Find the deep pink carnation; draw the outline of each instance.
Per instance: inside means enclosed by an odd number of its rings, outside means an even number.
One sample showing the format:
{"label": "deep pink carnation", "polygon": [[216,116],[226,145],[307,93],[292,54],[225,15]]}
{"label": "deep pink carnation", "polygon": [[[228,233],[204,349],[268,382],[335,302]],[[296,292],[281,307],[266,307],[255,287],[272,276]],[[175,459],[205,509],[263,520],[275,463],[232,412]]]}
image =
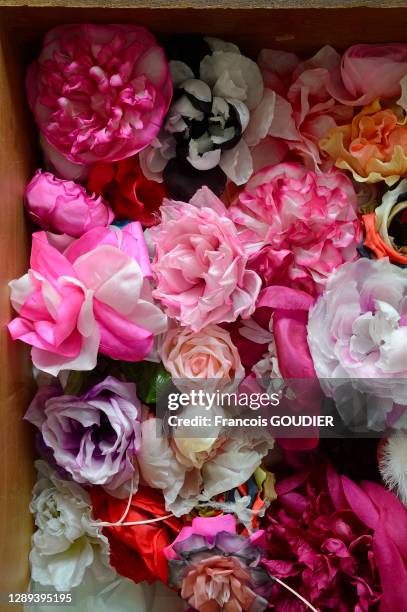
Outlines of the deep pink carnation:
{"label": "deep pink carnation", "polygon": [[[407,577],[407,512],[395,496],[381,486],[367,481],[357,484],[345,476],[338,475],[330,466],[318,464],[311,468],[298,472],[280,481],[277,486],[277,499],[272,503],[266,516],[265,523],[268,539],[268,555],[264,563],[271,575],[281,579],[300,593],[317,608],[334,610],[340,612],[372,610],[375,603],[381,600],[381,612],[405,609],[404,585]],[[271,609],[307,612],[306,608],[284,588],[275,584],[270,601]]]}
{"label": "deep pink carnation", "polygon": [[114,218],[113,211],[102,198],[94,195],[89,195],[84,187],[71,181],[56,178],[52,173],[38,170],[28,185],[25,192],[26,208],[31,219],[38,225],[44,229],[67,234],[74,237],[78,237],[94,227],[110,225]]}
{"label": "deep pink carnation", "polygon": [[172,85],[167,62],[163,51],[157,44],[154,38],[146,29],[133,25],[97,25],[82,24],[56,27],[46,34],[42,51],[37,59],[28,69],[26,85],[29,102],[39,127],[45,137],[58,151],[72,162],[79,164],[88,164],[100,161],[115,161],[131,156],[146,147],[157,135],[169,106],[172,94]]}
{"label": "deep pink carnation", "polygon": [[166,308],[168,315],[177,319],[182,325],[189,326],[196,332],[210,324],[235,321],[239,316],[246,318],[253,312],[261,284],[260,278],[254,271],[246,269],[247,256],[235,225],[228,216],[228,212],[224,205],[208,188],[204,187],[198,191],[189,203],[178,202],[167,200],[161,208],[162,222],[150,230],[156,252],[153,267],[157,285],[154,295]]}
{"label": "deep pink carnation", "polygon": [[[356,195],[350,180],[343,174],[335,171],[327,173],[314,173],[295,163],[285,163],[265,168],[252,177],[229,210],[229,214],[238,227],[241,240],[252,254],[250,266],[262,276],[266,285],[279,284],[301,289],[313,295],[321,293],[328,275],[344,262],[355,259],[357,255],[356,247],[361,238],[361,226],[356,214]],[[266,250],[258,253],[263,246]]]}

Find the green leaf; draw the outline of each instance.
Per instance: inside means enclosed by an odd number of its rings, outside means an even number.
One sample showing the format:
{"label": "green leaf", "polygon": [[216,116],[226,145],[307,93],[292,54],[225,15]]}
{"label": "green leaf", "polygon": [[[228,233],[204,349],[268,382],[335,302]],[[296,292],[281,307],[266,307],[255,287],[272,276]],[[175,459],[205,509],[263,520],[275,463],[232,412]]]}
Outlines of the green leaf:
{"label": "green leaf", "polygon": [[125,362],[121,362],[121,369],[124,376],[127,380],[136,384],[137,390],[137,394],[142,401],[147,404],[155,404],[159,395],[161,390],[168,385],[171,380],[171,376],[165,369],[162,363],[156,363],[144,361],[135,363]]}

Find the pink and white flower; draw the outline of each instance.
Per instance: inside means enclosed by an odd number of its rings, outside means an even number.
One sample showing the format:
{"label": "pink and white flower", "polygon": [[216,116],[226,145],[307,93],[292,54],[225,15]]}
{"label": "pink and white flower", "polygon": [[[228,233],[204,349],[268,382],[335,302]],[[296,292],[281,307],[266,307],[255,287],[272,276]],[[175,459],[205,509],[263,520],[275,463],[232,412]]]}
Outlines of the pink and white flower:
{"label": "pink and white flower", "polygon": [[338,172],[316,173],[307,170],[298,163],[286,163],[265,168],[254,175],[229,209],[229,213],[239,230],[239,235],[247,251],[252,254],[249,265],[263,277],[267,285],[278,284],[300,289],[313,295],[321,293],[330,272],[345,262],[357,257],[356,247],[361,238],[361,225],[356,213],[356,195],[351,182],[344,174]]}
{"label": "pink and white flower", "polygon": [[29,272],[22,277],[10,283],[12,304],[19,316],[9,323],[9,330],[13,339],[19,339],[32,346],[32,360],[36,367],[54,375],[65,369],[90,370],[95,367],[98,351],[115,359],[138,361],[144,359],[152,349],[154,336],[166,330],[167,318],[153,302],[150,288],[151,272],[149,258],[140,223],[131,223],[122,230],[113,227],[105,228],[94,228],[76,240],[66,235],[59,235],[43,232],[34,232]]}
{"label": "pink and white flower", "polygon": [[201,188],[188,203],[167,200],[161,208],[162,222],[150,230],[151,237],[156,250],[153,266],[157,287],[152,294],[165,306],[168,315],[196,332],[211,324],[234,321],[240,316],[245,319],[252,314],[261,285],[261,280],[255,272],[246,268],[248,258],[241,238],[223,203],[207,188]]}

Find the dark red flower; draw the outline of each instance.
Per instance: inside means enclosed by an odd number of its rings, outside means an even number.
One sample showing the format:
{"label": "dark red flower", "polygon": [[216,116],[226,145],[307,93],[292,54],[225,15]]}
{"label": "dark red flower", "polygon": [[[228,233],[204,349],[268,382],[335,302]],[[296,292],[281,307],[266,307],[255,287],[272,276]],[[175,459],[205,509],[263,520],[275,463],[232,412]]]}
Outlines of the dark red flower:
{"label": "dark red flower", "polygon": [[[168,583],[168,562],[162,551],[173,542],[183,526],[183,521],[173,516],[160,521],[148,524],[132,526],[107,527],[103,530],[110,543],[110,562],[120,575],[127,577],[137,583],[144,581],[152,582],[158,580]],[[161,492],[147,487],[140,487],[132,499],[131,505],[125,522],[144,521],[168,515]],[[94,517],[107,522],[118,522],[126,509],[127,499],[118,499],[108,495],[102,488],[96,487],[91,490]]]}
{"label": "dark red flower", "polygon": [[[279,482],[276,488],[278,497],[271,505],[265,518],[268,546],[267,559],[263,561],[272,576],[280,578],[302,595],[318,609],[342,612],[364,612],[376,609],[380,600],[380,611],[387,612],[404,608],[404,597],[402,585],[407,579],[407,517],[406,510],[396,497],[380,485],[367,481],[357,484],[345,476],[338,475],[329,464],[317,464],[310,468],[297,472]],[[303,612],[307,610],[280,585],[274,585],[270,600],[271,608],[280,611],[294,610]]]}
{"label": "dark red flower", "polygon": [[146,179],[141,171],[137,155],[114,163],[97,162],[91,169],[87,187],[89,191],[103,196],[110,204],[113,209],[118,220],[129,220],[140,221],[145,227],[150,227],[159,223],[160,219],[159,211],[162,201],[166,194],[163,184]]}

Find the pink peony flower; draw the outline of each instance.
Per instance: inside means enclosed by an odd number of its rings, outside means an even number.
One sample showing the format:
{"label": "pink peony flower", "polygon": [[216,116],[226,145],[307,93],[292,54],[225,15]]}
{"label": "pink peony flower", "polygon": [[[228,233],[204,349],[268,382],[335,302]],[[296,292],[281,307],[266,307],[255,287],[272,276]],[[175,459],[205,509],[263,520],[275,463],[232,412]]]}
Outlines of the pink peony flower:
{"label": "pink peony flower", "polygon": [[[356,247],[361,238],[361,226],[356,214],[356,196],[350,180],[340,172],[333,172],[316,174],[295,163],[286,163],[264,169],[252,177],[229,210],[229,214],[239,229],[239,235],[248,251],[254,254],[249,265],[261,274],[268,284],[282,284],[304,290],[313,295],[321,293],[329,273],[346,261],[352,260],[357,256]],[[263,247],[267,247],[267,251],[257,252]]]}
{"label": "pink peony flower", "polygon": [[324,293],[310,310],[308,328],[308,342],[317,375],[324,380],[324,387],[332,393],[338,381],[338,386],[343,379],[352,379],[359,389],[372,393],[381,398],[388,398],[403,405],[407,405],[407,354],[405,349],[407,340],[407,271],[389,263],[388,259],[372,260],[364,258],[344,265],[330,276]]}
{"label": "pink peony flower", "polygon": [[56,376],[61,369],[91,370],[95,367],[98,351],[115,359],[138,361],[144,359],[152,348],[154,335],[162,333],[166,328],[166,317],[152,301],[150,284],[151,272],[147,249],[140,223],[131,223],[122,230],[115,228],[94,228],[76,240],[66,235],[61,236],[44,232],[37,232],[33,234],[30,268],[27,274],[10,283],[12,304],[19,315],[9,325],[11,336],[32,345],[32,357],[34,366]]}
{"label": "pink peony flower", "polygon": [[181,588],[181,596],[198,612],[240,612],[245,611],[260,612],[268,608],[267,600],[273,584],[272,580],[260,565],[263,550],[257,545],[264,532],[259,531],[249,538],[237,535],[236,519],[231,515],[192,519],[192,527],[183,527],[175,541],[163,551],[169,559],[169,580],[170,586]]}
{"label": "pink peony flower", "polygon": [[53,147],[70,161],[79,164],[90,164],[101,160],[114,161],[131,156],[146,147],[157,135],[170,104],[172,93],[172,85],[167,62],[163,51],[157,44],[154,38],[146,29],[133,25],[98,25],[80,24],[56,27],[46,34],[42,50],[37,60],[28,69],[26,85],[29,103],[41,132]]}
{"label": "pink peony flower", "polygon": [[160,349],[160,355],[164,366],[174,380],[178,388],[180,384],[187,386],[196,383],[202,385],[203,381],[218,383],[222,387],[238,384],[244,376],[244,370],[240,360],[238,351],[231,339],[229,332],[217,325],[212,324],[195,333],[188,328],[176,327],[169,330],[166,335]]}
{"label": "pink peony flower", "polygon": [[71,181],[56,178],[52,173],[37,171],[25,190],[26,206],[29,215],[32,221],[44,229],[67,234],[74,237],[79,237],[90,229],[99,226],[107,226],[114,220],[114,213],[101,197],[91,196],[86,192],[85,188]]}
{"label": "pink peony flower", "polygon": [[340,56],[331,46],[324,46],[318,53],[308,60],[301,62],[295,54],[273,50],[264,50],[259,54],[258,62],[263,74],[266,86],[275,91],[275,105],[273,118],[266,137],[255,149],[253,155],[257,170],[270,164],[269,157],[283,159],[283,146],[286,153],[291,152],[301,157],[305,166],[315,171],[328,169],[333,165],[327,155],[320,151],[318,144],[320,139],[326,136],[329,130],[352,119],[353,109],[337,103],[328,90],[330,74],[340,63]]}
{"label": "pink peony flower", "polygon": [[328,89],[332,96],[344,104],[355,106],[360,106],[368,104],[377,98],[389,99],[400,95],[401,91],[400,80],[407,74],[407,43],[395,43],[393,44],[359,44],[351,46],[344,54],[340,64],[332,71]]}
{"label": "pink peony flower", "polygon": [[204,187],[197,192],[189,204],[167,200],[161,208],[162,220],[160,224],[150,230],[151,236],[156,249],[153,267],[157,284],[154,296],[162,302],[169,316],[173,317],[196,332],[213,323],[232,322],[240,316],[246,318],[253,312],[261,281],[256,273],[246,268],[247,260],[243,241],[239,236],[235,225],[228,217],[228,212],[224,205],[208,188]]}
{"label": "pink peony flower", "polygon": [[[406,564],[407,558],[407,517],[406,510],[393,494],[377,484],[365,481],[358,485],[347,477],[339,475],[329,465],[317,464],[311,468],[291,475],[277,483],[278,498],[273,501],[267,513],[264,525],[268,540],[268,555],[263,561],[271,575],[281,579],[305,597],[312,604],[320,610],[334,609],[343,612],[353,610],[360,612],[376,609],[375,605],[380,601],[380,611],[387,612],[404,608],[404,585],[407,578]],[[307,609],[284,588],[275,584],[269,602],[273,610],[286,610],[293,609],[303,612]]]}

